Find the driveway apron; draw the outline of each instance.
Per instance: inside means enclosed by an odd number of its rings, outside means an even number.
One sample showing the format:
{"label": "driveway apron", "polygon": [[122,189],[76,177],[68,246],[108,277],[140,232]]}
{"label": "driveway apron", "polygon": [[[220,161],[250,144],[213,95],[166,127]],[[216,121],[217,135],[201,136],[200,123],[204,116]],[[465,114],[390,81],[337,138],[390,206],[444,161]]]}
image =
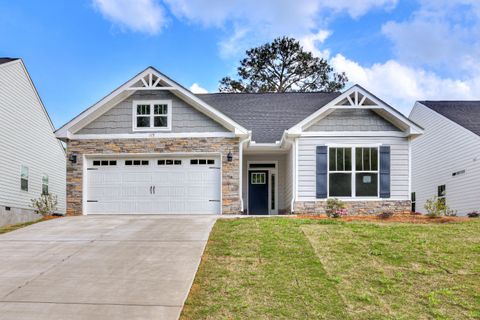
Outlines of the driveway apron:
{"label": "driveway apron", "polygon": [[78,319],[177,319],[190,289],[211,229],[217,217],[213,216],[92,216],[70,217],[46,221],[0,236],[0,319],[35,320]]}

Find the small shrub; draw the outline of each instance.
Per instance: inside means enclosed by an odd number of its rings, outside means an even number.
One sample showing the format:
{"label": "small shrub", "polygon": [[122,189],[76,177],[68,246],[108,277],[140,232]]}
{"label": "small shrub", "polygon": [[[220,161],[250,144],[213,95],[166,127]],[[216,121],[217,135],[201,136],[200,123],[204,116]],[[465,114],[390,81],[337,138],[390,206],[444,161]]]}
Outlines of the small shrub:
{"label": "small shrub", "polygon": [[392,217],[393,217],[394,213],[393,211],[386,211],[384,212],[383,212],[377,215],[381,219],[388,219]]}
{"label": "small shrub", "polygon": [[42,216],[53,215],[58,208],[57,206],[58,204],[57,196],[53,194],[45,194],[38,197],[40,198],[35,199],[31,199],[31,207],[35,209],[37,213],[41,214]]}
{"label": "small shrub", "polygon": [[444,198],[438,198],[436,195],[432,198],[427,200],[425,204],[425,208],[427,212],[426,216],[430,217],[451,216],[456,216],[456,211],[452,210],[447,206]]}
{"label": "small shrub", "polygon": [[476,211],[474,211],[467,214],[467,216],[471,218],[476,218],[480,217],[480,212]]}
{"label": "small shrub", "polygon": [[336,198],[330,198],[327,200],[326,209],[326,213],[328,217],[335,218],[348,215],[348,211],[344,202]]}

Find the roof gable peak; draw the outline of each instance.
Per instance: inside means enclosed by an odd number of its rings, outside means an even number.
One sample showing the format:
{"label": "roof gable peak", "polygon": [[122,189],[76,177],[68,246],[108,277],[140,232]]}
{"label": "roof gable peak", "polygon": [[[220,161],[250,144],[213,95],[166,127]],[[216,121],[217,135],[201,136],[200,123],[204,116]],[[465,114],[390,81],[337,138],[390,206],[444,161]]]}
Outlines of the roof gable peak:
{"label": "roof gable peak", "polygon": [[299,134],[321,118],[338,109],[371,109],[390,122],[408,133],[408,134],[417,135],[422,133],[423,129],[410,120],[401,113],[371,93],[359,85],[356,84],[346,90],[340,95],[293,127],[288,130],[288,134]]}
{"label": "roof gable peak", "polygon": [[55,132],[57,137],[61,139],[68,139],[76,132],[94,120],[114,106],[117,103],[127,98],[137,91],[148,90],[168,90],[201,112],[223,125],[228,129],[240,135],[248,133],[248,131],[237,123],[206,103],[197,97],[189,90],[165,75],[153,67],[149,66],[109,94],[98,102],[81,113]]}

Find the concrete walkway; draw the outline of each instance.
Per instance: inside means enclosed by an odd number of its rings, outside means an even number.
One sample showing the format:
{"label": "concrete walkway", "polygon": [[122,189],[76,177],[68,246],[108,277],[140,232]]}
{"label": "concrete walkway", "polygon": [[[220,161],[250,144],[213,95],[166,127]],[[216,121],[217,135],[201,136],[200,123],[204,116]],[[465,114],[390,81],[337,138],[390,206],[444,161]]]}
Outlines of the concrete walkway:
{"label": "concrete walkway", "polygon": [[216,220],[216,216],[83,216],[63,218],[40,223],[0,236],[0,319],[35,320],[47,319],[51,320],[64,319],[74,320],[83,319],[177,319],[190,289],[212,226]]}

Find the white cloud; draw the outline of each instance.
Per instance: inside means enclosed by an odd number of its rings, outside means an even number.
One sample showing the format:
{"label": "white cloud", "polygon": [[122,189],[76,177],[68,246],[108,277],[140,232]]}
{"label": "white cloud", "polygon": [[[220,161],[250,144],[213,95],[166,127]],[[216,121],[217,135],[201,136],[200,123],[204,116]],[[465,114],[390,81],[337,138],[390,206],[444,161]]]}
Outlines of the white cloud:
{"label": "white cloud", "polygon": [[222,57],[230,57],[241,53],[248,48],[270,40],[275,37],[286,35],[301,38],[307,43],[316,55],[324,55],[329,53],[315,50],[314,42],[322,42],[323,33],[312,34],[312,30],[323,30],[331,19],[337,15],[346,14],[353,18],[359,17],[374,9],[384,9],[388,10],[396,6],[398,0],[260,0],[162,0],[92,0],[94,7],[100,11],[105,18],[124,29],[152,34],[158,34],[167,23],[166,10],[168,9],[172,15],[187,22],[223,29],[226,36],[218,43]]}
{"label": "white cloud", "polygon": [[316,33],[311,34],[303,36],[299,39],[300,43],[306,51],[310,51],[314,56],[323,58],[328,59],[331,52],[327,49],[320,51],[317,46],[318,45],[323,43],[332,33],[328,30],[320,30]]}
{"label": "white cloud", "polygon": [[428,72],[421,68],[415,68],[404,65],[394,60],[390,60],[384,63],[375,64],[369,67],[362,66],[358,63],[349,59],[338,53],[330,62],[335,69],[340,72],[345,72],[349,78],[350,84],[359,84],[378,96],[407,115],[415,101],[427,99],[436,100],[446,99],[450,100],[475,99],[480,99],[480,76],[473,76],[467,79],[463,80],[448,78],[443,78],[432,72]]}
{"label": "white cloud", "polygon": [[220,57],[226,58],[234,56],[240,52],[239,47],[243,48],[248,46],[248,44],[242,42],[249,42],[249,40],[245,39],[245,35],[250,31],[243,27],[235,26],[231,37],[220,41],[219,45]]}
{"label": "white cloud", "polygon": [[383,25],[382,32],[392,41],[395,54],[400,61],[417,66],[428,66],[453,75],[459,70],[477,74],[480,70],[480,65],[477,61],[480,54],[480,8],[480,1],[476,0],[421,0],[419,8],[407,19],[403,21],[391,21]]}
{"label": "white cloud", "polygon": [[299,38],[311,36],[312,30],[324,30],[328,20],[332,18],[332,15],[347,14],[354,18],[361,16],[374,8],[392,8],[396,5],[397,0],[265,0],[164,0],[170,10],[177,18],[209,27],[217,27],[225,29],[226,39],[220,40],[220,49],[223,56],[232,56],[242,52],[247,48],[283,35],[293,36]]}
{"label": "white cloud", "polygon": [[357,18],[365,14],[369,11],[375,8],[383,8],[387,10],[393,9],[397,4],[399,0],[352,0],[326,0],[322,1],[322,5],[336,11],[345,11],[353,18]]}
{"label": "white cloud", "polygon": [[194,83],[189,87],[190,91],[197,94],[208,93],[208,90],[207,90],[199,85],[200,84]]}
{"label": "white cloud", "polygon": [[167,22],[163,8],[154,0],[93,0],[94,7],[101,12],[104,17],[122,28],[126,28],[135,31],[151,34],[158,34]]}

